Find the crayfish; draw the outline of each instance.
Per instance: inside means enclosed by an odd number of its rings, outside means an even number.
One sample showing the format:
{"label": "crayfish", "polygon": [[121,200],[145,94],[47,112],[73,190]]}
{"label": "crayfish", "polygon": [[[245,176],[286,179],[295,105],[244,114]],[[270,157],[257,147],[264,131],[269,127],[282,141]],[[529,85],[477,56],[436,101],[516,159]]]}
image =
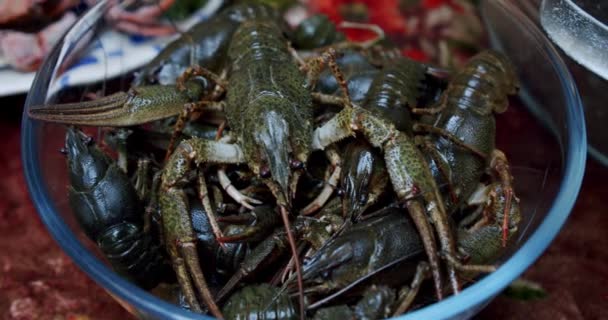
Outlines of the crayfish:
{"label": "crayfish", "polygon": [[[131,89],[91,101],[42,106],[30,110],[31,118],[73,125],[130,128],[118,152],[120,166],[96,147],[79,130],[69,127],[66,144],[71,181],[69,193],[72,208],[89,238],[97,242],[114,267],[125,276],[148,286],[177,281],[177,292],[190,310],[238,319],[354,317],[374,319],[399,314],[416,305],[429,277],[437,300],[460,291],[462,285],[479,274],[494,271],[494,264],[517,233],[521,215],[506,155],[494,146],[495,115],[508,107],[508,96],[516,93],[518,84],[512,64],[498,52],[485,51],[472,58],[464,68],[439,77],[435,68],[393,54],[380,54],[387,43],[379,31],[377,39],[362,44],[347,41],[326,17],[313,17],[292,31],[275,9],[261,4],[237,4],[223,9],[218,15],[196,26],[172,43],[134,77]],[[175,276],[145,282],[172,265]],[[132,181],[126,175],[135,162],[140,164]],[[133,241],[134,253],[118,251]],[[374,30],[374,26],[347,25]]]}

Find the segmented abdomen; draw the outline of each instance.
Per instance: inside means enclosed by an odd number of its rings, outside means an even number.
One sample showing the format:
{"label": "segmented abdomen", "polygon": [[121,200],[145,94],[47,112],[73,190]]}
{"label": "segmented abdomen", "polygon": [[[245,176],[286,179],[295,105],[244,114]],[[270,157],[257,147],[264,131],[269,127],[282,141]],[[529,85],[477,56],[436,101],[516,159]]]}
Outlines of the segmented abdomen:
{"label": "segmented abdomen", "polygon": [[[508,95],[516,93],[517,87],[517,81],[512,64],[501,54],[491,51],[484,51],[472,58],[461,71],[454,75],[442,97],[446,104],[445,109],[435,116],[422,120],[448,132],[466,144],[487,155],[494,151],[496,126],[494,113],[499,113],[505,111],[508,105]],[[452,187],[460,202],[467,200],[477,186],[487,165],[486,160],[440,136],[433,136],[433,143],[451,170]],[[438,180],[441,175],[438,170],[433,171]],[[431,167],[437,169],[436,164]]]}
{"label": "segmented abdomen", "polygon": [[222,310],[226,319],[257,319],[261,320],[272,319],[296,319],[297,317],[293,303],[290,298],[286,293],[279,293],[281,289],[265,284],[247,286],[232,295],[224,306]]}
{"label": "segmented abdomen", "polygon": [[505,111],[508,105],[508,95],[515,93],[518,85],[517,80],[513,66],[509,60],[501,54],[493,51],[483,51],[471,59],[460,72],[457,73],[451,81],[446,91],[448,98],[448,104],[453,104],[461,109],[465,109],[469,108],[482,114],[489,114],[491,111],[500,113]]}
{"label": "segmented abdomen", "polygon": [[149,233],[143,233],[142,226],[132,223],[120,223],[109,228],[99,237],[97,241],[100,248],[112,266],[117,272],[126,276],[132,279],[139,285],[146,289],[152,288],[158,284],[169,267],[164,262],[164,257],[159,246],[153,243],[153,239]]}
{"label": "segmented abdomen", "polygon": [[394,65],[388,66],[379,73],[374,79],[371,85],[368,93],[363,103],[363,107],[393,122],[398,130],[409,132],[411,133],[412,122],[409,107],[415,107],[425,75],[425,70],[423,66],[413,61],[403,58],[397,61]]}
{"label": "segmented abdomen", "polygon": [[151,235],[143,232],[143,207],[140,203],[134,189],[125,173],[120,170],[113,161],[75,129],[68,129],[66,141],[66,148],[68,155],[68,168],[70,181],[69,194],[69,202],[77,220],[86,234],[91,240],[95,241],[114,269],[119,273],[131,279],[144,288],[151,288],[157,284],[168,269],[163,260],[163,254],[158,246],[154,244]]}

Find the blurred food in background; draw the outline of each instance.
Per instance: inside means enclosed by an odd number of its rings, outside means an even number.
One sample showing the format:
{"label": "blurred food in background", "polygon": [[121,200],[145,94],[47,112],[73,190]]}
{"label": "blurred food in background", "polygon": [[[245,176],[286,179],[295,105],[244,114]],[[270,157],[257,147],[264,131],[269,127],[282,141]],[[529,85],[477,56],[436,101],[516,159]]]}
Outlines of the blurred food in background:
{"label": "blurred food in background", "polygon": [[[87,8],[95,4],[99,0],[32,0],[22,1],[0,0],[0,64],[24,72],[37,70],[46,55],[60,38],[77,19],[77,13],[82,13]],[[205,4],[208,0],[155,0],[125,1],[111,0],[112,7],[106,14],[107,22],[120,32],[148,36],[165,36],[175,33],[176,29],[171,21],[183,19]]]}
{"label": "blurred food in background", "polygon": [[[456,67],[462,65],[467,58],[480,50],[483,45],[484,32],[479,18],[475,13],[476,0],[365,0],[361,1],[345,0],[309,0],[308,4],[312,11],[325,14],[334,22],[349,21],[376,24],[380,26],[395,43],[405,44],[399,48],[404,55],[419,61],[436,63],[443,67]],[[364,35],[358,29],[344,30],[351,40],[363,40]],[[367,37],[371,38],[375,36],[371,32]],[[393,9],[397,7],[398,11]]]}

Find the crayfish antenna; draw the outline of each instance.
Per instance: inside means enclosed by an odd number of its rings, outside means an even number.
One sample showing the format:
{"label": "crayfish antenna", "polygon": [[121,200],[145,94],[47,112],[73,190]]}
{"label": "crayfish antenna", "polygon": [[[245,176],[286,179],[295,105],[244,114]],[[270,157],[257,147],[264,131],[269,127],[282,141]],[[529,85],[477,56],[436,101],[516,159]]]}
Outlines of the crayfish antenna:
{"label": "crayfish antenna", "polygon": [[295,261],[296,272],[299,296],[299,309],[300,319],[304,320],[305,318],[304,293],[302,271],[301,268],[300,260],[298,256],[298,252],[294,237],[292,232],[287,210],[283,205],[280,208],[283,221],[288,238],[289,243],[291,248],[292,254]]}

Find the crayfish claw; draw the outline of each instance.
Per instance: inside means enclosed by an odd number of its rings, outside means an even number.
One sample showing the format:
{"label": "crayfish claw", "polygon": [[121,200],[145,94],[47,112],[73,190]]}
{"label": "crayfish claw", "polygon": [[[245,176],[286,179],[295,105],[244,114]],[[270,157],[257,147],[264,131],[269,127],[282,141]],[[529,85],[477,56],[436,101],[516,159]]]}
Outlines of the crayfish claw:
{"label": "crayfish claw", "polygon": [[95,100],[83,102],[47,105],[34,107],[28,110],[28,114],[32,119],[58,123],[82,125],[111,125],[116,119],[125,105],[129,100],[129,94],[125,92],[120,92]]}
{"label": "crayfish claw", "polygon": [[202,271],[199,264],[199,259],[194,243],[185,243],[181,245],[181,252],[184,257],[188,270],[196,288],[213,315],[219,319],[223,319],[223,316],[212,295],[208,287]]}
{"label": "crayfish claw", "polygon": [[173,263],[173,267],[175,271],[178,282],[186,300],[192,311],[200,313],[202,312],[201,306],[198,302],[194,289],[190,280],[184,260],[180,258],[181,259],[176,259]]}

